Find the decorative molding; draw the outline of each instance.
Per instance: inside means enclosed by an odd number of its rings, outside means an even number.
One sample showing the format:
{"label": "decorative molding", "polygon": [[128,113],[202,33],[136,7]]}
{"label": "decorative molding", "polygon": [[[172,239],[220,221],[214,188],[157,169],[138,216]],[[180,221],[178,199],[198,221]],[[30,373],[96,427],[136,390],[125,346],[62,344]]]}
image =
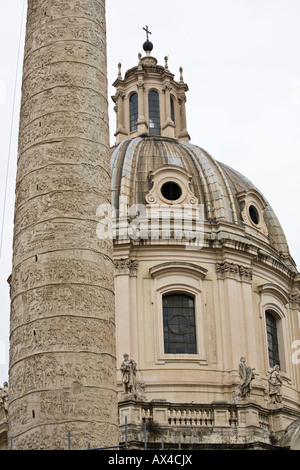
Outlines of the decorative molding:
{"label": "decorative molding", "polygon": [[[187,204],[193,207],[197,207],[198,200],[189,187],[192,180],[192,176],[188,174],[183,170],[177,167],[165,166],[160,168],[154,172],[149,174],[149,178],[153,186],[145,198],[147,203],[151,205],[154,204],[169,206],[175,205],[177,206]],[[178,200],[172,201],[165,199],[162,194],[161,191],[162,186],[168,182],[174,182],[180,186],[182,193]]]}
{"label": "decorative molding", "polygon": [[163,275],[169,274],[171,272],[175,272],[177,275],[183,272],[191,274],[195,277],[202,279],[204,279],[207,273],[206,269],[200,266],[196,265],[192,263],[182,262],[166,262],[168,263],[163,263],[150,268],[149,272],[153,278]]}
{"label": "decorative molding", "polygon": [[299,310],[300,306],[300,294],[291,294],[289,297],[289,302],[292,306],[294,308],[298,308]]}
{"label": "decorative molding", "polygon": [[[267,237],[268,235],[268,230],[264,218],[264,211],[267,205],[267,204],[259,192],[255,190],[251,190],[247,191],[242,191],[239,193],[237,195],[241,208],[241,216],[245,226],[256,230],[262,234]],[[254,206],[259,216],[259,220],[255,224],[250,216],[249,211],[251,206]]]}
{"label": "decorative molding", "polygon": [[258,290],[260,294],[268,295],[266,294],[272,295],[272,296],[277,298],[282,304],[284,306],[291,301],[292,296],[288,296],[290,295],[283,289],[279,286],[275,284],[271,283],[268,283],[258,286]]}

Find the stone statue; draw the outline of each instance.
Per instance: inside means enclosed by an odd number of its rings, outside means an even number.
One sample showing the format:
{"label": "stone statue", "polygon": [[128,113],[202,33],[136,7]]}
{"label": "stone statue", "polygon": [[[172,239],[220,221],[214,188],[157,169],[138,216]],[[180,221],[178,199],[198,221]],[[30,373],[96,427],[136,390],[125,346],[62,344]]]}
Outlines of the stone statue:
{"label": "stone statue", "polygon": [[241,380],[241,384],[237,387],[233,395],[235,403],[237,399],[244,399],[249,397],[250,395],[251,387],[251,383],[254,378],[255,378],[254,369],[249,366],[246,365],[246,361],[245,357],[241,357],[240,362],[238,369],[239,375]]}
{"label": "stone statue", "polygon": [[276,365],[273,370],[269,373],[268,379],[269,387],[269,394],[270,402],[268,403],[274,404],[281,403],[282,401],[282,394],[281,390],[282,386],[282,378],[279,372],[280,369],[278,365]]}
{"label": "stone statue", "polygon": [[3,387],[4,388],[0,388],[0,410],[3,410],[6,415],[8,412],[8,382],[4,382]]}
{"label": "stone statue", "polygon": [[136,387],[136,396],[137,400],[141,401],[145,401],[146,400],[145,389],[145,383],[143,382],[137,382]]}
{"label": "stone statue", "polygon": [[123,377],[123,381],[124,389],[126,394],[134,394],[136,390],[136,378],[137,366],[136,362],[132,359],[129,359],[129,355],[127,354],[123,354],[124,360],[121,365],[121,369]]}
{"label": "stone statue", "polygon": [[239,374],[241,379],[240,392],[242,398],[248,397],[250,396],[251,386],[251,381],[255,378],[254,369],[249,366],[246,365],[246,361],[245,357],[241,357],[239,367]]}

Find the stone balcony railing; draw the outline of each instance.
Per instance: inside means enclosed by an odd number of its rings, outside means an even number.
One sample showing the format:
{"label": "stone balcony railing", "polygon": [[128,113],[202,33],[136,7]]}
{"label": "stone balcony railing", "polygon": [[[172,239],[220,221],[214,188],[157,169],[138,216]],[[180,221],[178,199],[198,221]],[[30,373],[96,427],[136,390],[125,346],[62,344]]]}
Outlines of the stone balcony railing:
{"label": "stone balcony railing", "polygon": [[162,441],[166,443],[177,442],[188,445],[201,442],[203,444],[210,442],[221,444],[233,442],[238,445],[247,442],[260,442],[270,445],[270,439],[274,441],[274,435],[283,431],[296,417],[283,407],[279,407],[270,409],[264,408],[253,402],[247,402],[235,404],[231,404],[224,402],[214,402],[210,404],[174,404],[163,401],[139,402],[129,398],[119,402],[120,443],[126,441],[138,443],[145,441],[145,432],[149,442],[158,443]]}

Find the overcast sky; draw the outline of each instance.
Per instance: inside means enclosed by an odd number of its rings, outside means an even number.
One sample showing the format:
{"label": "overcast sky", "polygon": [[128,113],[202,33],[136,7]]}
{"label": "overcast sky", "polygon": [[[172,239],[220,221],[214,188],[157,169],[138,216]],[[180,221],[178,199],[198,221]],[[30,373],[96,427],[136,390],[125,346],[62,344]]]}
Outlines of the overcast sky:
{"label": "overcast sky", "polygon": [[[122,72],[138,64],[138,56],[146,37],[142,27],[148,24],[154,46],[153,54],[163,66],[165,56],[169,56],[169,68],[179,80],[179,66],[183,67],[184,80],[188,84],[187,119],[191,142],[204,148],[215,158],[241,172],[260,189],[275,211],[287,236],[291,254],[300,267],[299,220],[298,209],[299,193],[298,186],[300,163],[300,0],[185,0],[152,0],[148,3],[137,0],[107,0],[107,23],[109,98],[115,93],[111,85],[117,76],[118,62],[122,62]],[[8,377],[9,294],[7,280],[11,270],[13,215],[22,61],[26,11],[22,21],[22,13],[26,0],[0,0],[0,220],[1,238],[0,283],[0,386]],[[114,143],[115,118],[112,101],[110,100],[111,143]],[[18,61],[20,37],[22,42]]]}

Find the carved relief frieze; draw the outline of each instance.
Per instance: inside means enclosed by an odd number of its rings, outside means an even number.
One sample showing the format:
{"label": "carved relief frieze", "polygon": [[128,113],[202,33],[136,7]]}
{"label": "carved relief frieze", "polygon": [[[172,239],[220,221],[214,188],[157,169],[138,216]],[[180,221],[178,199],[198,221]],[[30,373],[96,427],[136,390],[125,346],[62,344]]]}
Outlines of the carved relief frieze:
{"label": "carved relief frieze", "polygon": [[99,118],[83,112],[79,113],[68,111],[62,114],[58,112],[51,114],[46,114],[40,119],[34,121],[20,132],[20,144],[19,148],[21,153],[25,151],[28,147],[53,139],[77,137],[81,137],[88,140],[101,143],[106,143],[105,135],[108,129],[108,126],[105,120]]}
{"label": "carved relief frieze", "polygon": [[32,49],[38,49],[50,43],[61,41],[65,41],[72,40],[72,42],[77,41],[87,42],[94,45],[103,55],[105,58],[106,48],[105,38],[103,34],[104,22],[102,26],[84,18],[76,18],[75,15],[72,19],[67,17],[57,22],[48,22],[44,24],[40,24],[31,41],[27,41],[25,45],[25,59]]}
{"label": "carved relief frieze", "polygon": [[107,245],[106,240],[96,236],[96,230],[98,221],[89,221],[77,220],[76,223],[71,219],[69,220],[49,220],[35,225],[35,231],[30,230],[26,230],[19,233],[15,240],[15,256],[17,261],[21,260],[26,252],[26,257],[34,257],[38,255],[38,259],[42,253],[49,250],[49,245],[51,245],[51,250],[60,250],[63,243],[64,249],[87,249],[96,250],[112,258],[112,249]]}
{"label": "carved relief frieze", "polygon": [[225,262],[223,263],[217,263],[216,268],[218,279],[234,279],[238,281],[246,282],[251,283],[253,276],[253,272],[251,268],[236,264],[232,263]]}
{"label": "carved relief frieze", "polygon": [[65,285],[54,285],[46,286],[31,290],[16,296],[13,300],[11,306],[11,315],[15,325],[18,326],[38,319],[56,316],[58,311],[62,315],[75,315],[90,318],[100,318],[106,321],[114,321],[114,310],[112,302],[108,302],[109,294],[105,291],[93,286],[84,286],[63,284]]}
{"label": "carved relief frieze", "polygon": [[44,164],[61,164],[62,154],[64,155],[64,163],[72,165],[85,163],[94,166],[101,165],[104,171],[109,174],[110,168],[107,162],[104,160],[99,161],[99,152],[97,143],[89,142],[82,143],[78,138],[71,140],[53,142],[50,144],[45,143],[37,149],[34,147],[27,149],[26,154],[19,154],[19,163],[24,158],[26,161],[26,165],[20,166],[18,169],[17,182],[24,178],[27,174],[41,167],[41,161]]}
{"label": "carved relief frieze", "polygon": [[[45,173],[44,169],[36,170],[34,174],[30,173],[25,176],[18,184],[18,189],[16,201],[16,207],[18,207],[28,200],[40,196],[44,194],[48,195],[52,191],[73,191],[75,187],[77,192],[88,192],[103,196],[109,201],[111,193],[110,189],[105,183],[108,177],[101,166],[96,166],[85,164],[79,164],[75,165],[65,164],[62,172],[62,165],[48,165],[47,170],[47,178],[45,178]],[[67,171],[67,176],[63,173]]]}
{"label": "carved relief frieze", "polygon": [[[98,387],[100,388],[96,389],[84,388],[77,393],[69,389],[56,390],[43,392],[37,395],[29,407],[26,400],[19,400],[11,405],[10,412],[14,420],[19,425],[14,430],[17,436],[14,442],[16,447],[21,449],[23,448],[27,449],[33,445],[33,450],[35,440],[39,449],[47,448],[52,449],[58,449],[62,448],[67,449],[68,433],[71,432],[72,438],[72,445],[82,446],[82,450],[87,448],[87,431],[84,426],[81,426],[79,435],[72,421],[90,422],[90,421],[102,423],[106,421],[105,430],[107,433],[111,432],[112,423],[117,411],[110,409],[111,395],[107,389]],[[30,431],[30,444],[22,443],[22,437],[18,436],[19,432],[28,427],[39,429],[39,435],[32,441]],[[95,431],[96,436],[90,436],[90,438],[100,438],[99,434],[104,433],[103,426],[96,426]],[[60,437],[61,442],[55,443],[55,437],[51,435],[55,429]],[[47,424],[47,428],[38,428],[42,424]],[[67,425],[63,424],[65,420],[69,421]],[[86,438],[80,444],[82,437]],[[101,405],[101,414],[99,411],[100,403]]]}
{"label": "carved relief frieze", "polygon": [[[107,290],[107,292],[111,291],[113,284],[113,274],[109,268],[105,271],[101,270],[102,256],[98,253],[98,262],[96,261],[69,259],[51,259],[47,260],[43,263],[35,262],[20,265],[16,267],[13,273],[13,279],[11,291],[11,297],[13,300],[15,296],[31,289],[56,284],[92,285],[101,287]],[[110,261],[107,257],[107,265],[110,266]]]}
{"label": "carved relief frieze", "polygon": [[106,65],[104,61],[99,63],[104,67],[99,69],[88,64],[80,63],[55,63],[48,67],[37,69],[34,74],[25,75],[23,82],[23,90],[21,103],[22,107],[21,112],[25,102],[38,94],[55,87],[78,87],[86,90],[87,96],[93,90],[105,96],[106,88],[105,89],[106,78],[104,72],[102,71]]}
{"label": "carved relief frieze", "polygon": [[35,226],[36,222],[45,222],[54,218],[65,218],[86,219],[87,213],[90,218],[92,218],[96,216],[98,206],[102,204],[110,204],[110,201],[99,193],[96,198],[92,193],[84,193],[77,191],[74,188],[74,191],[53,191],[40,197],[29,200],[27,203],[20,207],[16,214],[15,221],[15,232],[16,236],[23,230]]}
{"label": "carved relief frieze", "polygon": [[43,68],[55,64],[57,55],[58,54],[66,61],[72,61],[92,65],[98,65],[99,61],[105,60],[102,52],[91,44],[84,42],[73,43],[71,44],[62,42],[55,45],[51,43],[47,45],[42,49],[37,50],[34,55],[28,55],[25,59],[25,66],[29,65],[32,71],[37,70],[42,67]]}
{"label": "carved relief frieze", "polygon": [[44,8],[34,8],[30,10],[30,16],[31,20],[28,27],[33,31],[42,23],[45,18],[49,19],[50,18],[54,20],[65,14],[68,18],[79,17],[84,17],[91,20],[93,22],[98,23],[103,29],[105,26],[105,8],[99,0],[93,0],[89,2],[78,0],[75,2],[66,2],[63,0],[53,0],[48,4],[45,2]]}
{"label": "carved relief frieze", "polygon": [[114,348],[114,323],[98,319],[74,317],[69,317],[57,314],[57,316],[47,319],[47,327],[45,328],[42,320],[38,320],[31,324],[27,324],[15,329],[11,333],[10,347],[11,357],[11,364],[26,357],[31,354],[37,354],[51,351],[52,350],[59,352],[89,352],[95,354],[99,354],[105,351],[107,353],[112,352]]}
{"label": "carved relief frieze", "polygon": [[16,362],[13,367],[14,372],[11,379],[11,400],[28,393],[35,389],[44,390],[53,390],[65,388],[70,388],[75,391],[81,390],[84,386],[92,386],[96,387],[100,384],[105,385],[115,380],[114,359],[109,356],[104,360],[101,354],[96,354],[91,358],[84,352],[74,354],[70,352],[66,355],[58,352],[54,355],[45,353],[28,357],[26,361]]}
{"label": "carved relief frieze", "polygon": [[64,111],[70,111],[88,113],[104,120],[106,107],[105,97],[92,89],[90,90],[80,89],[70,86],[66,86],[61,88],[56,88],[44,91],[24,102],[22,109],[22,120],[20,125],[21,130],[36,119],[42,120],[46,110],[49,113],[59,110]]}

